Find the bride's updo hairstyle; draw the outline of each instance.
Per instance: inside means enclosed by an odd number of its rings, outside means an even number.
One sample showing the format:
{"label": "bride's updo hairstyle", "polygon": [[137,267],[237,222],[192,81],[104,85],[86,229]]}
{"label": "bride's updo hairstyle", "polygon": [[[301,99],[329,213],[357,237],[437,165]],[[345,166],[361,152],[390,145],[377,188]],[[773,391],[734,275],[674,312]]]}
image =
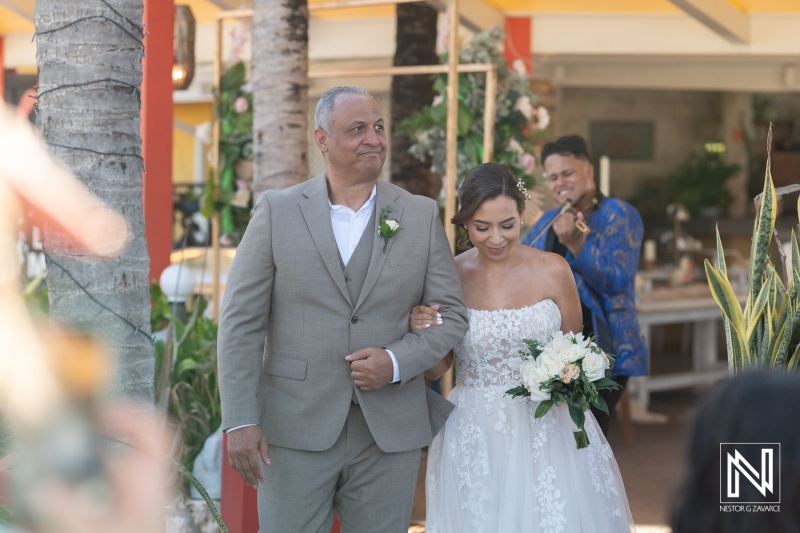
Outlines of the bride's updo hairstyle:
{"label": "bride's updo hairstyle", "polygon": [[[472,219],[476,211],[484,201],[493,199],[503,195],[513,199],[517,205],[519,214],[522,214],[526,203],[526,199],[519,181],[511,169],[506,165],[494,163],[485,163],[475,167],[469,171],[464,180],[458,193],[459,205],[459,211],[451,218],[451,223],[457,226],[462,226]],[[463,249],[467,247],[469,238],[466,236],[458,241],[458,246]]]}

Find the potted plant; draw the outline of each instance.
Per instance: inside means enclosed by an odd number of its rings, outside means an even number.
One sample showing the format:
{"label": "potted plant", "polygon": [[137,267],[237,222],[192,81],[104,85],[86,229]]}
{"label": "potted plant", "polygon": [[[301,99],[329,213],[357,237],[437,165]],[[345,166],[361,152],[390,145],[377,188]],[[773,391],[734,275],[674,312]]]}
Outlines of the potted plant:
{"label": "potted plant", "polygon": [[[712,295],[722,311],[725,327],[729,369],[731,375],[755,367],[781,368],[795,370],[800,362],[800,251],[794,229],[791,235],[791,280],[781,278],[768,254],[773,239],[777,240],[773,233],[777,209],[777,198],[783,191],[775,191],[770,168],[770,155],[768,149],[765,180],[762,194],[756,198],[757,214],[754,225],[749,266],[747,299],[743,310],[728,278],[723,249],[718,230],[716,235],[718,258],[717,265],[705,260],[705,269]],[[767,146],[771,145],[772,132],[770,127]],[[782,253],[778,240],[778,252]]]}

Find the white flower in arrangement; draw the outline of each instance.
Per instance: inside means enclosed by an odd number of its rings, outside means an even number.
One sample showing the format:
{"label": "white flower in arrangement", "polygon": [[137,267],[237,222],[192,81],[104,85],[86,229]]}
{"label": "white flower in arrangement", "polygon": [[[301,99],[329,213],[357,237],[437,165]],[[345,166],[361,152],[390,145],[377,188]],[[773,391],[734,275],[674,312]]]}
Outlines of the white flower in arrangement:
{"label": "white flower in arrangement", "polygon": [[562,371],[560,375],[561,379],[563,383],[568,384],[579,377],[581,372],[580,367],[572,363],[565,366]]}
{"label": "white flower in arrangement", "polygon": [[248,81],[247,83],[243,84],[240,88],[241,91],[246,94],[251,94],[253,90],[253,86],[252,82]]}
{"label": "white flower in arrangement", "polygon": [[378,230],[378,235],[384,238],[383,252],[386,253],[389,240],[396,235],[399,231],[403,229],[396,220],[388,218],[388,214],[392,211],[391,205],[387,205],[381,211]]}
{"label": "white flower in arrangement", "polygon": [[522,96],[517,99],[514,105],[514,109],[521,112],[525,116],[526,120],[530,121],[533,117],[535,112],[529,96]]}
{"label": "white flower in arrangement", "polygon": [[537,128],[542,129],[546,129],[550,122],[550,118],[548,110],[543,106],[539,106],[535,112],[537,118],[536,123]]}
{"label": "white flower in arrangement", "polygon": [[571,344],[568,348],[560,352],[561,359],[566,363],[573,363],[584,357],[587,354],[584,348],[577,344]]}
{"label": "white flower in arrangement", "polygon": [[543,370],[551,377],[560,375],[565,365],[565,363],[559,352],[552,350],[544,349],[536,361]]}
{"label": "white flower in arrangement", "polygon": [[229,203],[233,206],[244,209],[248,207],[250,202],[251,194],[249,190],[245,189],[239,189]]}
{"label": "white flower in arrangement", "polygon": [[199,140],[205,144],[211,144],[213,140],[212,129],[212,122],[207,121],[198,125],[195,129],[195,138]]}
{"label": "white flower in arrangement", "polygon": [[520,143],[514,138],[513,138],[509,141],[508,148],[508,149],[514,152],[516,152],[520,154],[524,153],[524,150]]}
{"label": "white flower in arrangement", "polygon": [[551,351],[557,353],[559,353],[568,349],[573,345],[572,339],[560,331],[556,331],[553,335],[550,341],[546,346],[541,349],[544,351]]}
{"label": "white flower in arrangement", "polygon": [[435,107],[443,103],[444,99],[442,95],[436,95],[433,100],[432,104],[430,106]]}
{"label": "white flower in arrangement", "polygon": [[512,70],[516,72],[521,75],[527,75],[527,70],[524,61],[520,59],[517,59],[513,61],[512,66]]}
{"label": "white flower in arrangement", "polygon": [[543,401],[550,400],[551,396],[549,390],[540,390],[540,385],[550,379],[552,375],[542,368],[533,360],[528,360],[520,366],[520,377],[522,382],[530,393],[530,398],[535,401]]}
{"label": "white flower in arrangement", "polygon": [[608,361],[604,353],[591,352],[585,356],[582,363],[583,369],[588,380],[592,382],[596,381],[604,377],[607,369],[607,365]]}

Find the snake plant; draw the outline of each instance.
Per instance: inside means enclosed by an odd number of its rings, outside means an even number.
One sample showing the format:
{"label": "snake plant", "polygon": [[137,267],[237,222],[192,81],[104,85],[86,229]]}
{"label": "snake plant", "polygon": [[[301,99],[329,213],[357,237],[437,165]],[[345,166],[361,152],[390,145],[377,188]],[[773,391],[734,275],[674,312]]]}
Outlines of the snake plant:
{"label": "snake plant", "polygon": [[768,153],[764,186],[753,231],[748,278],[748,290],[744,310],[728,279],[723,247],[717,227],[716,237],[718,260],[716,265],[706,260],[705,269],[712,295],[722,312],[725,326],[729,371],[731,375],[752,367],[762,367],[796,369],[800,360],[800,254],[794,229],[791,236],[791,258],[792,278],[784,283],[768,255],[773,238],[777,207],[777,196],[771,174],[769,148],[772,136],[770,127],[768,142]]}

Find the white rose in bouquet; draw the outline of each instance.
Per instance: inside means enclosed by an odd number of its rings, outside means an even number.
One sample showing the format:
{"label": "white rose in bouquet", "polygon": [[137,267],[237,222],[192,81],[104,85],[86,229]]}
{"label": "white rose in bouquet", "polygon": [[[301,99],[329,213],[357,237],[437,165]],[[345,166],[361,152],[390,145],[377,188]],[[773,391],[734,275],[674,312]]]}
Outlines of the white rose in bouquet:
{"label": "white rose in bouquet", "polygon": [[587,378],[591,383],[604,377],[608,364],[608,360],[601,351],[601,353],[591,352],[584,357],[582,366]]}
{"label": "white rose in bouquet", "polygon": [[572,338],[570,336],[566,335],[560,331],[556,331],[553,335],[551,340],[542,350],[550,350],[556,353],[560,353],[569,349],[573,344]]}
{"label": "white rose in bouquet", "polygon": [[573,363],[585,356],[585,349],[577,344],[571,344],[564,350],[560,353],[562,360],[566,363]]}
{"label": "white rose in bouquet", "polygon": [[545,401],[551,398],[550,391],[544,391],[539,389],[540,385],[553,377],[544,370],[534,360],[529,360],[522,364],[520,368],[520,377],[523,384],[530,393],[530,398],[535,401]]}
{"label": "white rose in bouquet", "polygon": [[553,350],[544,350],[539,356],[537,360],[538,366],[551,378],[555,376],[560,376],[565,364],[559,353]]}

